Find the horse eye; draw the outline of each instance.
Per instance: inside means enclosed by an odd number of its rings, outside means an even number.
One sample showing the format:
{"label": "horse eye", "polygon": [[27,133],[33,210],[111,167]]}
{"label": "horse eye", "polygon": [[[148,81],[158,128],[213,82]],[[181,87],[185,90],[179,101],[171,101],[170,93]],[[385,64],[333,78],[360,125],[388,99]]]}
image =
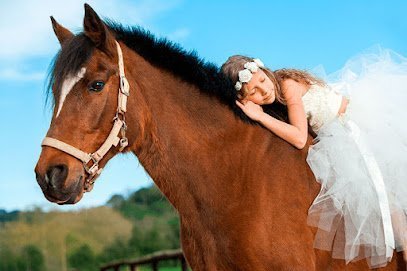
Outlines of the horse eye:
{"label": "horse eye", "polygon": [[105,85],[106,84],[102,81],[95,81],[91,83],[88,87],[89,90],[91,91],[98,92],[102,90],[103,90],[103,89]]}

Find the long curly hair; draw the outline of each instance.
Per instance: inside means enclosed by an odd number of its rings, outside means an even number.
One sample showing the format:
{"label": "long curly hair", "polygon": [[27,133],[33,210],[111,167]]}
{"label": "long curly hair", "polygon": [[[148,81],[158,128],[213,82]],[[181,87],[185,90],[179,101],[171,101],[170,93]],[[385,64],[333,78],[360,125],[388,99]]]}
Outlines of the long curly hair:
{"label": "long curly hair", "polygon": [[[285,105],[286,102],[282,93],[281,86],[282,82],[287,79],[291,79],[302,84],[308,85],[317,84],[323,86],[327,84],[321,79],[304,70],[294,69],[285,69],[285,68],[273,71],[267,67],[263,67],[262,70],[270,79],[275,86],[276,91],[275,95],[277,101]],[[234,55],[229,57],[225,63],[221,67],[222,72],[231,79],[234,84],[238,81],[238,73],[243,69],[245,63],[253,61],[253,58],[247,56],[239,55]],[[248,94],[246,83],[243,83],[242,88],[237,92],[237,96],[239,100],[243,100]]]}

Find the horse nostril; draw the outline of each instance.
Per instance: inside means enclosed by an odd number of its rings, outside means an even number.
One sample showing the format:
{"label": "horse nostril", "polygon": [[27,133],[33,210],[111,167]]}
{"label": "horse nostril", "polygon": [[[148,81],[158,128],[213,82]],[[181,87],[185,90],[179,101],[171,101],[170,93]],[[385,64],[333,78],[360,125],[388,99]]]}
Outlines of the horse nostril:
{"label": "horse nostril", "polygon": [[66,178],[68,174],[68,169],[66,165],[60,164],[61,165],[57,165],[49,167],[45,175],[45,179],[46,183],[47,183],[53,187],[56,188],[58,184],[62,183]]}
{"label": "horse nostril", "polygon": [[35,170],[35,174],[37,182],[40,184],[44,181],[43,180],[40,174],[36,171]]}

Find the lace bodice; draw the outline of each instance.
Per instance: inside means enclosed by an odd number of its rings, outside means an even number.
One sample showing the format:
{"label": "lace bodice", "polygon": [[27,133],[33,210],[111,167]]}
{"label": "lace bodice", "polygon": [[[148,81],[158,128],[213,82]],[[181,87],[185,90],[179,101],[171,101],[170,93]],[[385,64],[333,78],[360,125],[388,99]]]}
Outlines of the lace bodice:
{"label": "lace bodice", "polygon": [[334,91],[331,87],[327,86],[323,87],[313,83],[309,89],[303,96],[302,99],[305,111],[309,124],[315,133],[318,133],[319,129],[326,123],[334,119],[337,115],[341,105],[342,101],[342,95]]}

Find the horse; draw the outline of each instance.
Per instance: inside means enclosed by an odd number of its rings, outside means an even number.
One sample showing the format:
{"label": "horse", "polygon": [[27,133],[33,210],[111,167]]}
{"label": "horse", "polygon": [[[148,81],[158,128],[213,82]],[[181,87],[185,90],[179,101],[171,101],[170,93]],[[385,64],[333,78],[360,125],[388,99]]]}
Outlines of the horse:
{"label": "horse", "polygon": [[[217,66],[200,58],[194,51],[188,52],[164,38],[159,40],[151,33],[139,27],[130,27],[108,20],[103,21],[89,5],[85,4],[83,32],[75,35],[51,17],[53,29],[61,45],[52,67],[49,83],[49,95],[53,97],[54,106],[52,118],[35,171],[37,180],[47,200],[59,204],[73,204],[81,200],[85,192],[90,191],[106,163],[116,154],[133,152],[160,190],[179,213],[182,250],[191,268],[196,271],[207,270],[369,270],[366,261],[359,261],[346,264],[343,260],[333,259],[328,251],[313,249],[313,242],[316,230],[307,225],[307,210],[320,188],[306,162],[307,148],[298,150],[248,118],[235,104],[236,96],[232,83],[222,74]],[[391,263],[380,270],[401,270],[404,266],[401,254],[395,254]],[[276,106],[267,109],[270,114],[283,117],[284,110]],[[313,141],[309,135],[307,145]]]}

